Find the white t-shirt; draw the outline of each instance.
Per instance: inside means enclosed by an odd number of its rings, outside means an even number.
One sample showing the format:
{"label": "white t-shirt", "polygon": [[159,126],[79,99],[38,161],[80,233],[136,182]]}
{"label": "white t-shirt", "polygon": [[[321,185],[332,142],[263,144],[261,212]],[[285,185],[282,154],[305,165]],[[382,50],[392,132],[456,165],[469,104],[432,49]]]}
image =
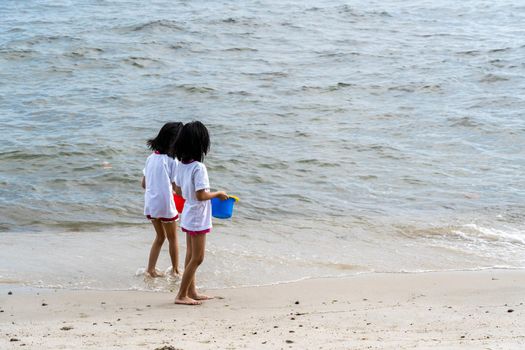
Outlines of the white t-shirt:
{"label": "white t-shirt", "polygon": [[149,215],[153,218],[174,218],[178,215],[174,202],[172,188],[172,182],[175,182],[175,176],[178,165],[178,161],[164,154],[153,153],[148,157],[143,171],[146,182],[144,215]]}
{"label": "white t-shirt", "polygon": [[193,162],[186,164],[179,162],[176,173],[175,182],[181,189],[183,198],[185,199],[185,203],[181,218],[180,227],[189,231],[202,231],[211,229],[212,225],[211,212],[211,200],[202,201],[198,201],[195,192],[204,189],[208,193],[210,188],[207,170],[204,164],[194,160]]}

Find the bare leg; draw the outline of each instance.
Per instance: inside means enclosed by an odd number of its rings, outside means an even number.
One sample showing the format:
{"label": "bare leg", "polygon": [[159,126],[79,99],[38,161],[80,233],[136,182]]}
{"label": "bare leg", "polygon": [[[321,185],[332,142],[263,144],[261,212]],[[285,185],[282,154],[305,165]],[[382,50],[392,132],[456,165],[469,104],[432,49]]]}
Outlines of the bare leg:
{"label": "bare leg", "polygon": [[156,232],[156,237],[152,245],[150,252],[147,270],[146,272],[152,277],[159,277],[163,275],[155,270],[157,260],[160,253],[160,251],[165,239],[165,233],[163,225],[159,219],[153,219],[151,221],[153,225]]}
{"label": "bare leg", "polygon": [[[190,236],[188,233],[187,238],[188,242],[188,248],[186,258],[187,263],[185,269],[182,279],[180,289],[175,301],[176,304],[195,305],[203,303],[190,297],[189,292],[190,285],[194,278],[197,269],[202,262],[204,258],[206,236],[205,234],[201,234]],[[188,251],[190,254],[188,257]]]}
{"label": "bare leg", "polygon": [[187,244],[185,259],[184,267],[186,268],[191,259],[192,253],[192,242],[191,237],[187,232],[186,235],[186,246]]}
{"label": "bare leg", "polygon": [[196,300],[207,300],[214,299],[214,297],[209,295],[198,293],[196,289],[196,277],[194,276],[190,283],[190,285],[188,289],[188,296],[193,299]]}
{"label": "bare leg", "polygon": [[[186,268],[191,259],[192,253],[192,243],[191,236],[188,234],[186,234],[187,238],[187,247],[185,261],[185,268]],[[194,276],[190,283],[189,288],[189,294],[196,294],[191,292],[195,290],[195,278]]]}
{"label": "bare leg", "polygon": [[178,266],[179,266],[179,259],[178,238],[176,232],[176,222],[167,222],[163,223],[166,236],[169,242],[169,252],[172,264],[172,275],[178,275],[180,274]]}
{"label": "bare leg", "polygon": [[[191,281],[189,285],[188,292],[188,296],[193,299],[196,300],[206,300],[213,299],[213,297],[208,295],[200,294],[197,292],[195,284],[195,276],[194,276]],[[191,259],[192,245],[191,235],[187,234],[187,248],[185,262],[185,269]]]}

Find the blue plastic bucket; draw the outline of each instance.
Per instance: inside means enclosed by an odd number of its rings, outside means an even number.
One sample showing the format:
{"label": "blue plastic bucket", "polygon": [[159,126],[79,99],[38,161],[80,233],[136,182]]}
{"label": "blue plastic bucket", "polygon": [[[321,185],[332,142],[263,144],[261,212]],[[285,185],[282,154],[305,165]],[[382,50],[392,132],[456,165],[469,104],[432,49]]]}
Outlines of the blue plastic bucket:
{"label": "blue plastic bucket", "polygon": [[216,218],[223,219],[232,217],[234,204],[238,199],[237,197],[231,196],[225,200],[221,200],[218,198],[211,198],[212,210],[212,216]]}

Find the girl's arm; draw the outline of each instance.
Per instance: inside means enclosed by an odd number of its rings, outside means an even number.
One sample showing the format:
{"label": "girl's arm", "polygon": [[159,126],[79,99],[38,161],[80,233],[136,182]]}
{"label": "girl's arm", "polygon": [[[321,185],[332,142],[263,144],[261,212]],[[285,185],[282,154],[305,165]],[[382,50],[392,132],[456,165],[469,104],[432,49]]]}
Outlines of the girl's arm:
{"label": "girl's arm", "polygon": [[173,182],[172,185],[172,187],[174,191],[178,196],[182,196],[182,192],[180,187],[178,186]]}
{"label": "girl's arm", "polygon": [[142,179],[141,185],[143,189],[146,189],[146,185],[145,178],[144,175]]}
{"label": "girl's arm", "polygon": [[229,198],[227,194],[223,191],[213,192],[206,192],[205,189],[201,189],[203,190],[196,191],[196,196],[197,200],[202,201],[210,200],[217,197],[222,200],[225,200]]}

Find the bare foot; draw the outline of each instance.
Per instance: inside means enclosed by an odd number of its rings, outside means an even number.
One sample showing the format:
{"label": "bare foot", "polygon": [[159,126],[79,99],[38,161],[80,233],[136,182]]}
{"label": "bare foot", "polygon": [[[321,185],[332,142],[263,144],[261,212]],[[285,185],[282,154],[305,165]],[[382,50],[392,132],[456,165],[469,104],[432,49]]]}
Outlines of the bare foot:
{"label": "bare foot", "polygon": [[188,305],[198,305],[202,304],[202,302],[188,297],[177,297],[175,300],[175,304]]}
{"label": "bare foot", "polygon": [[169,275],[172,277],[176,279],[180,279],[182,276],[182,274],[178,271],[173,271],[173,270],[169,272]]}
{"label": "bare foot", "polygon": [[145,272],[145,275],[153,278],[160,277],[164,277],[164,274],[156,270],[151,270],[153,271],[149,271]]}
{"label": "bare foot", "polygon": [[195,293],[196,294],[192,294],[188,295],[191,296],[189,297],[195,300],[210,300],[216,298],[213,296],[211,296],[203,294]]}

